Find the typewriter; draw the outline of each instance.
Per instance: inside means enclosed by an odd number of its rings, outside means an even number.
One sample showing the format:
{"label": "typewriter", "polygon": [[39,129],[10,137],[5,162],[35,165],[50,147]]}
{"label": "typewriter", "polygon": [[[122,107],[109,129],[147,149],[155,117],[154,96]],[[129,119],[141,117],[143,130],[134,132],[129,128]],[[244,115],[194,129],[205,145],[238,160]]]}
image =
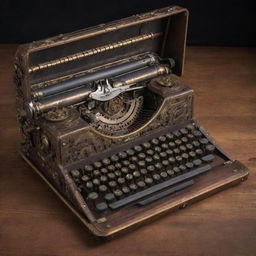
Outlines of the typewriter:
{"label": "typewriter", "polygon": [[20,154],[29,164],[94,235],[106,237],[158,215],[182,208],[225,188],[245,180],[249,171],[240,163],[230,158],[208,134],[193,116],[193,90],[179,81],[183,70],[188,14],[186,9],[176,6],[172,6],[98,26],[20,46],[15,57],[15,81],[17,92],[17,114],[23,141]]}

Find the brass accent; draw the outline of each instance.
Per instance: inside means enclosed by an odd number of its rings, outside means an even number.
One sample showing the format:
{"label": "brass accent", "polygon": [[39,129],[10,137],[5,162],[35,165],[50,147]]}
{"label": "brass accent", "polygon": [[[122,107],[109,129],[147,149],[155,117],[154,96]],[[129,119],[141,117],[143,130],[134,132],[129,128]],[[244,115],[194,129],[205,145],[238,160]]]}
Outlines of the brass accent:
{"label": "brass accent", "polygon": [[147,33],[149,34],[145,34],[138,36],[114,43],[106,45],[105,45],[92,49],[78,53],[65,57],[51,61],[39,64],[35,66],[30,67],[29,69],[29,73],[44,69],[64,63],[67,63],[72,61],[75,60],[94,55],[103,52],[107,50],[110,50],[125,46],[131,44],[140,42],[145,40],[152,39],[161,35],[161,33]]}

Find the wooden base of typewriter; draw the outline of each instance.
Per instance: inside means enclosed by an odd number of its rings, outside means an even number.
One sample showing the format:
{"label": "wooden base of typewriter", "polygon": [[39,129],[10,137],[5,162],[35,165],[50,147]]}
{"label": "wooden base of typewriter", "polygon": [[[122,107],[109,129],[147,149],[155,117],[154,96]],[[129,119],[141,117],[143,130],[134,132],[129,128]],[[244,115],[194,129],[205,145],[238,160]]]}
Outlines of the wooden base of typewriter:
{"label": "wooden base of typewriter", "polygon": [[[24,159],[48,185],[55,193],[72,211],[93,234],[100,237],[107,237],[128,228],[133,227],[146,221],[169,212],[184,208],[195,202],[205,198],[215,193],[234,185],[238,184],[246,179],[248,175],[248,171],[247,168],[237,161],[228,161],[223,165],[215,168],[209,172],[195,178],[195,184],[185,189],[165,197],[146,206],[128,206],[105,218],[101,218],[92,222],[88,221],[87,217],[79,212],[65,197],[43,174],[28,158],[24,153],[20,152]],[[214,161],[212,165],[216,165],[221,159],[217,157]],[[224,153],[219,147],[218,149],[223,153]]]}

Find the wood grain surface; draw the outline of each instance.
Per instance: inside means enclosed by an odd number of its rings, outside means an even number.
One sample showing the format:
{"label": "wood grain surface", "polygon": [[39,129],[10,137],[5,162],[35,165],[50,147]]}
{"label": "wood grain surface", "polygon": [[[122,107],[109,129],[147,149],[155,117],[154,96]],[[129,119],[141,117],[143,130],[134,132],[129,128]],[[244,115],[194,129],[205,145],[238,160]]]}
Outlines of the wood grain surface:
{"label": "wood grain surface", "polygon": [[20,137],[15,115],[15,91],[12,81],[12,61],[16,45],[0,45],[0,256],[31,256],[88,255],[93,256],[104,255],[119,256],[124,255],[131,256],[135,255],[184,256],[218,256],[256,256],[256,250],[256,48],[189,47],[187,51],[185,70],[182,80],[195,90],[195,115],[201,123],[210,133],[232,156],[245,164],[251,170],[247,181],[233,188],[227,190],[182,210],[164,217],[133,231],[108,241],[96,240],[89,234],[79,221],[40,179],[18,155]]}

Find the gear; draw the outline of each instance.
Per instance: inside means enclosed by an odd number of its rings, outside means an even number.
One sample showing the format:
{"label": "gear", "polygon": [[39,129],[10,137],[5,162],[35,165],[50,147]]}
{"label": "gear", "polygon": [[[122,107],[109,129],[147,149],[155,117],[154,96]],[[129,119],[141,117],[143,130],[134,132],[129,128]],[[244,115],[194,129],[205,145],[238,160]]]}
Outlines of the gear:
{"label": "gear", "polygon": [[87,111],[86,108],[80,108],[81,115],[88,121],[89,121],[90,125],[100,132],[107,135],[121,135],[127,133],[134,122],[138,116],[141,110],[143,103],[143,96],[137,96],[127,97],[123,95],[119,95],[119,96],[115,98],[105,102],[101,102],[97,101],[97,107],[90,111]]}

